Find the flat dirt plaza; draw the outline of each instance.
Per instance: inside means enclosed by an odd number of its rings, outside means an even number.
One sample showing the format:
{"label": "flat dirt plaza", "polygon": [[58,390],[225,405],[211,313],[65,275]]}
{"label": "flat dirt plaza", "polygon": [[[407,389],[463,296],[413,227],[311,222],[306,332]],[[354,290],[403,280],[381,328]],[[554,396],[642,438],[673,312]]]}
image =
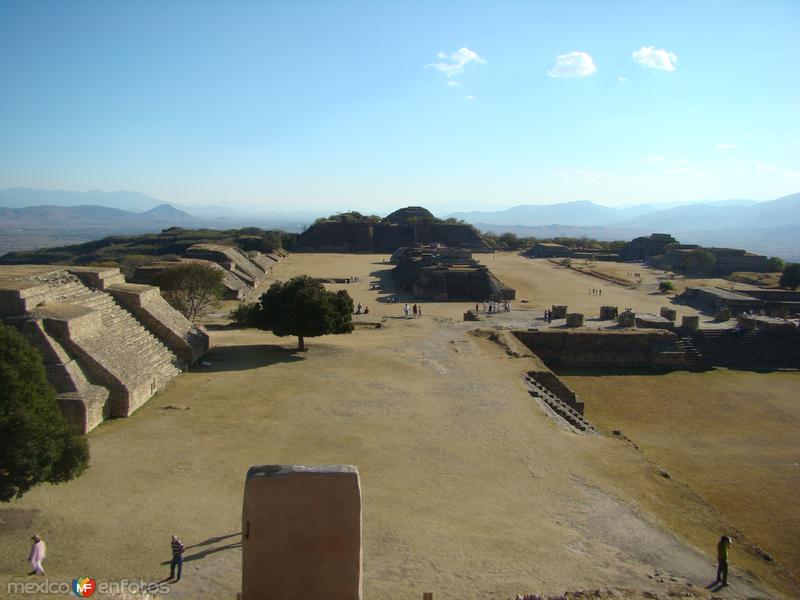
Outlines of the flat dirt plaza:
{"label": "flat dirt plaza", "polygon": [[[730,371],[616,374],[568,373],[563,378],[586,402],[586,415],[604,434],[620,428],[628,438],[578,435],[556,423],[528,394],[521,379],[528,359],[511,357],[498,345],[470,331],[494,322],[463,323],[461,314],[475,303],[425,303],[422,319],[402,319],[402,305],[385,302],[391,291],[369,290],[371,280],[390,285],[386,255],[295,254],[276,266],[274,276],[360,277],[356,283],[329,286],[345,290],[371,310],[353,334],[308,339],[309,352],[295,354],[296,339],[225,327],[221,317],[210,325],[213,347],[205,362],[175,380],[132,417],[104,423],[89,435],[92,454],[90,470],[70,484],[40,487],[0,510],[0,596],[9,581],[26,581],[29,535],[37,531],[49,545],[45,567],[51,580],[87,576],[106,581],[140,578],[155,582],[167,576],[170,534],[177,533],[187,545],[183,579],[172,587],[168,598],[233,598],[240,587],[240,530],[244,477],[249,465],[271,463],[347,463],[359,466],[363,489],[365,599],[419,598],[430,590],[436,599],[508,598],[517,593],[558,593],[568,589],[617,587],[653,590],[666,599],[669,589],[694,590],[695,597],[711,597],[704,587],[714,579],[714,546],[720,534],[730,532],[744,541],[731,548],[732,586],[719,593],[722,598],[800,597],[800,520],[795,510],[800,493],[800,373]],[[592,318],[605,303],[655,313],[669,301],[656,291],[658,275],[640,267],[642,286],[632,290],[538,260],[529,260],[507,253],[482,258],[500,280],[518,290],[513,319],[530,325],[545,307],[562,303]],[[747,549],[757,545],[776,559],[769,563]],[[677,305],[679,317],[694,310]]]}

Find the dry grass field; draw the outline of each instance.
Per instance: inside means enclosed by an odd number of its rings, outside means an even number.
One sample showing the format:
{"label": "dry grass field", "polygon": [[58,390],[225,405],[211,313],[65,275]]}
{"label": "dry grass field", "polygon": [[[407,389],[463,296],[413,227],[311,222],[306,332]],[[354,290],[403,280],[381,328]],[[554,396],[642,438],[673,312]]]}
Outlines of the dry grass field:
{"label": "dry grass field", "polygon": [[[587,417],[607,434],[617,428],[639,446],[647,457],[667,470],[675,481],[687,485],[723,515],[750,542],[757,545],[783,564],[796,578],[800,578],[800,515],[795,509],[800,493],[800,395],[800,372],[760,373],[717,369],[706,373],[675,372],[663,375],[629,374],[591,374],[563,376],[564,380],[587,402]],[[692,527],[675,519],[676,526],[690,533]]]}
{"label": "dry grass field", "polygon": [[[739,456],[744,467],[726,481],[742,489],[782,477],[782,472],[760,474],[777,466],[777,445],[755,443],[773,435],[774,420],[753,416],[769,402],[795,416],[791,402],[800,390],[797,374],[741,375],[740,382],[751,381],[751,402],[727,400],[732,374],[703,374],[730,419],[752,425],[746,441],[679,420],[652,428],[653,443],[632,424],[618,423],[645,452],[614,436],[581,436],[559,425],[529,396],[521,380],[529,359],[512,358],[493,342],[469,333],[476,325],[459,320],[468,305],[425,303],[424,319],[400,319],[402,306],[378,301],[388,293],[368,290],[370,278],[389,268],[380,255],[293,255],[274,270],[279,279],[302,273],[323,277],[358,276],[361,280],[343,287],[371,309],[370,319],[386,318],[381,329],[357,329],[353,334],[309,339],[309,352],[295,354],[296,339],[214,325],[209,363],[179,377],[130,418],[105,423],[89,435],[93,461],[85,475],[68,484],[41,487],[0,509],[0,590],[10,581],[25,581],[28,538],[35,530],[48,542],[47,573],[55,581],[86,575],[107,581],[132,577],[156,582],[166,576],[170,534],[178,533],[188,546],[184,580],[172,586],[169,598],[232,599],[240,584],[239,538],[244,477],[249,465],[269,463],[350,463],[360,468],[364,498],[364,566],[366,599],[420,598],[423,591],[433,591],[435,599],[508,598],[520,592],[560,593],[569,588],[623,588],[652,591],[664,598],[691,584],[696,598],[711,597],[704,587],[714,578],[713,546],[719,532],[736,529],[780,558],[786,545],[772,544],[766,527],[739,502],[728,505],[704,493],[690,455],[675,440],[689,438],[709,459],[723,441],[716,465]],[[506,254],[483,257],[501,280],[519,289],[517,307],[543,307],[563,302],[589,313],[608,301],[656,310],[665,298],[609,285],[600,299],[587,293],[596,283],[587,276]],[[721,596],[734,599],[796,597],[798,590],[780,564],[738,559],[734,550],[732,584]],[[589,415],[604,426],[617,418],[593,411],[613,411],[613,395],[584,377],[569,378],[590,406]],[[775,501],[768,508],[786,524],[793,505]],[[696,403],[705,402],[705,387],[685,388]],[[789,449],[789,420],[775,432]],[[651,383],[671,376],[640,377],[642,391]],[[671,481],[659,475],[659,464],[671,471]]]}

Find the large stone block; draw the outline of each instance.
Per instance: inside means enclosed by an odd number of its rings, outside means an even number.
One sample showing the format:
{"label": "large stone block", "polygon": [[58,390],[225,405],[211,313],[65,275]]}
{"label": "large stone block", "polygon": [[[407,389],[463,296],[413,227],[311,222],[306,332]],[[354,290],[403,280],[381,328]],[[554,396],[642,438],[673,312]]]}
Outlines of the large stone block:
{"label": "large stone block", "polygon": [[690,316],[682,316],[682,328],[687,329],[691,331],[697,331],[699,328],[699,317],[695,315]]}
{"label": "large stone block", "polygon": [[677,318],[677,314],[676,310],[668,307],[660,307],[660,316],[670,321],[674,322]]}
{"label": "large stone block", "polygon": [[612,320],[617,318],[619,314],[618,306],[601,306],[600,311],[600,320]]}
{"label": "large stone block", "polygon": [[551,311],[553,319],[559,319],[566,318],[568,306],[564,305],[552,305]]}
{"label": "large stone block", "polygon": [[566,316],[566,327],[582,327],[584,324],[584,315],[581,313],[568,313]]}
{"label": "large stone block", "polygon": [[280,465],[252,466],[247,475],[243,503],[242,600],[307,600],[311,598],[329,598],[339,600],[360,600],[362,596],[361,495],[359,474],[356,467],[347,465],[315,466]]}

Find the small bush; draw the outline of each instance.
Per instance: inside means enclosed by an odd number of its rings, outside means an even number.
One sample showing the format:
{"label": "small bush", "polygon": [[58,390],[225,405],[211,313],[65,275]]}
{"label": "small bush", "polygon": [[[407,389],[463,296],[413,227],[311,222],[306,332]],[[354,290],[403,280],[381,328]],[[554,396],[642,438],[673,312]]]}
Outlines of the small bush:
{"label": "small bush", "polygon": [[671,281],[665,280],[660,282],[658,288],[660,292],[664,293],[668,293],[674,291],[675,287]]}

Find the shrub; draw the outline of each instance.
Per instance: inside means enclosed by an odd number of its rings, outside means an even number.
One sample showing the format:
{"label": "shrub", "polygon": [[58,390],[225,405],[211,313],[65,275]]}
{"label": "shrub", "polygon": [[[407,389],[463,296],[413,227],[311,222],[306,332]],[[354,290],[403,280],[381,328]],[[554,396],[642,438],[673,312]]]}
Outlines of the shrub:
{"label": "shrub", "polygon": [[64,419],[56,403],[55,391],[47,381],[41,355],[16,329],[0,324],[0,502],[20,497],[35,486],[45,482],[54,484],[68,481],[80,475],[88,466],[89,450],[85,438]]}

